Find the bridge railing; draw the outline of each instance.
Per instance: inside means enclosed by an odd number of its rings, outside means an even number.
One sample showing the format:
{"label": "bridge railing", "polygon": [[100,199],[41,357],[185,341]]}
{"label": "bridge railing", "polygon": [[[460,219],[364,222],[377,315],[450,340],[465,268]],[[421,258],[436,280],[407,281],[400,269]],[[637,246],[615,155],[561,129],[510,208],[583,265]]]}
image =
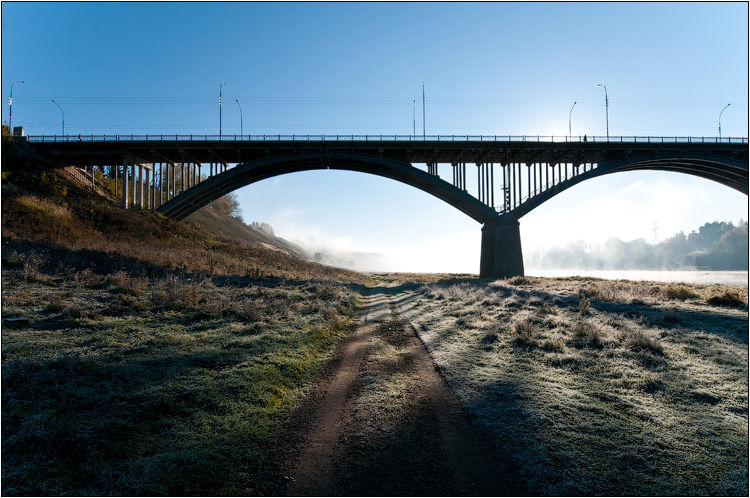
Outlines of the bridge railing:
{"label": "bridge railing", "polygon": [[28,142],[39,143],[106,142],[163,142],[167,141],[208,142],[316,142],[324,141],[339,142],[509,142],[552,142],[565,143],[569,142],[580,143],[588,142],[603,143],[726,143],[748,144],[748,137],[722,137],[652,136],[584,136],[570,137],[566,136],[516,135],[360,135],[353,134],[347,135],[336,134],[296,135],[279,134],[271,135],[232,135],[138,134],[92,135],[32,135],[25,137]]}

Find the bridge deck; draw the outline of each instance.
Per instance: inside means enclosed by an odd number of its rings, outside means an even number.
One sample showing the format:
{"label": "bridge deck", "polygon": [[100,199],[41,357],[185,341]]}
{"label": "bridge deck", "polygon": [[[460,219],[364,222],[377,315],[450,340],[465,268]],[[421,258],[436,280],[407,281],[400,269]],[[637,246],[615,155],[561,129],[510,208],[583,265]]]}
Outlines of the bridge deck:
{"label": "bridge deck", "polygon": [[280,135],[268,136],[241,136],[139,135],[90,135],[86,136],[26,136],[26,142],[38,152],[48,156],[56,156],[72,164],[121,165],[123,153],[142,162],[161,162],[240,163],[260,159],[270,154],[286,154],[301,150],[343,150],[364,153],[406,163],[527,163],[555,164],[562,162],[586,163],[613,162],[643,154],[667,152],[677,155],[698,152],[748,163],[748,138],[680,137],[610,137],[609,142],[599,137],[591,137],[588,141],[555,137],[440,136],[436,137],[390,136],[325,135],[309,136]]}

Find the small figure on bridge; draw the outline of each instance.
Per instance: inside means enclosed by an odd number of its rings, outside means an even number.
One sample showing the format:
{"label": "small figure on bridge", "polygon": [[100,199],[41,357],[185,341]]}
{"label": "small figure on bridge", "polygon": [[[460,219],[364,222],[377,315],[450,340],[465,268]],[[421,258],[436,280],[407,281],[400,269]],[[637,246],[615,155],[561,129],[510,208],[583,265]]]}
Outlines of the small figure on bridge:
{"label": "small figure on bridge", "polygon": [[583,140],[585,142],[587,142],[587,135],[584,135]]}

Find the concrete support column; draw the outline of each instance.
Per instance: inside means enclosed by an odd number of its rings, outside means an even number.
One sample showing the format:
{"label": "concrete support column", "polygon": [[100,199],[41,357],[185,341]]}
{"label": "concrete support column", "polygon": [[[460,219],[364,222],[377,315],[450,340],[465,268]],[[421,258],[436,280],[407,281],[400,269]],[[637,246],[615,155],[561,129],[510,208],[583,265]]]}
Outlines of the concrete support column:
{"label": "concrete support column", "polygon": [[157,188],[156,179],[157,181],[156,163],[152,163],[152,170],[151,168],[152,174],[151,182],[150,207],[152,209],[156,209],[156,196]]}
{"label": "concrete support column", "polygon": [[480,278],[505,278],[524,275],[524,269],[520,235],[520,225],[517,219],[511,215],[500,216],[496,221],[486,223],[482,229],[482,237],[480,267]]}
{"label": "concrete support column", "polygon": [[129,209],[128,175],[128,162],[126,158],[123,158],[123,166],[122,183],[123,191],[122,189],[123,209]]}
{"label": "concrete support column", "polygon": [[138,167],[138,197],[137,195],[138,203],[138,208],[142,210],[144,207],[144,170],[143,165],[139,164]]}
{"label": "concrete support column", "polygon": [[151,169],[146,169],[145,175],[146,197],[146,209],[154,209],[152,204],[153,200],[153,195],[151,181],[150,177]]}
{"label": "concrete support column", "polygon": [[163,164],[161,161],[159,164],[159,183],[158,188],[159,194],[158,207],[160,207],[163,203],[163,193],[164,183],[163,179],[164,169]]}
{"label": "concrete support column", "polygon": [[136,165],[134,165],[130,168],[131,180],[131,196],[130,200],[131,206],[136,207],[137,205],[137,188],[136,177],[137,179],[136,170]]}

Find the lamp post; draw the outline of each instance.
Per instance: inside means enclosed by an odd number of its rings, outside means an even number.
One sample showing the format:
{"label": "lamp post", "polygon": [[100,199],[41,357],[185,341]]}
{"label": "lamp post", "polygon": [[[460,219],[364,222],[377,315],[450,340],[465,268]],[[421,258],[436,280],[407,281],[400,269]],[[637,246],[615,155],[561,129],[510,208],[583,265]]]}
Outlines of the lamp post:
{"label": "lamp post", "polygon": [[414,99],[413,102],[413,135],[416,136],[416,99]]}
{"label": "lamp post", "polygon": [[425,97],[424,82],[422,82],[423,103],[423,140],[427,139],[426,138],[425,114]]}
{"label": "lamp post", "polygon": [[238,99],[236,99],[236,101],[238,105],[240,111],[241,121],[241,137],[243,134],[243,128],[242,111],[241,106]]}
{"label": "lamp post", "polygon": [[721,116],[726,109],[732,104],[730,103],[728,103],[722,110],[720,113],[719,118],[719,124],[718,128],[719,134],[719,139],[721,139]]}
{"label": "lamp post", "polygon": [[220,131],[219,135],[221,139],[222,133],[222,108],[221,110],[222,104],[222,86],[227,83],[223,81],[220,85],[219,105],[220,109]]}
{"label": "lamp post", "polygon": [[569,139],[573,140],[572,139],[572,125],[571,127],[572,112],[574,107],[577,103],[578,102],[574,102],[573,106],[571,108],[569,115]]}
{"label": "lamp post", "polygon": [[598,84],[597,87],[603,87],[605,91],[605,105],[606,119],[607,139],[609,141],[608,117],[608,99],[606,85],[602,84]]}
{"label": "lamp post", "polygon": [[53,99],[52,98],[52,102],[56,105],[57,105],[60,110],[62,114],[62,134],[64,137],[65,133],[64,113],[60,105]]}
{"label": "lamp post", "polygon": [[11,136],[13,132],[12,125],[12,100],[13,86],[17,83],[27,83],[24,81],[14,81],[11,86],[9,101],[10,110],[9,119],[9,125]]}

